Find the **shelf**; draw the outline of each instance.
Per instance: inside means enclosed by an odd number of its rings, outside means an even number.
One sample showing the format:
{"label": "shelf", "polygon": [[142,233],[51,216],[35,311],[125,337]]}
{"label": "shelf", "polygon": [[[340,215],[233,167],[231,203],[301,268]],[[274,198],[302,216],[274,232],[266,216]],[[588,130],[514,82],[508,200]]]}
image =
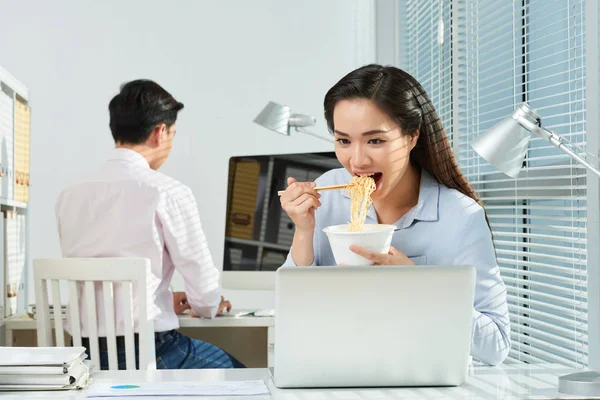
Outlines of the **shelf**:
{"label": "shelf", "polygon": [[263,242],[258,241],[254,240],[242,239],[238,238],[226,237],[226,241],[232,243],[245,245],[254,246],[258,247],[261,246],[265,248],[284,251],[289,251],[291,246],[282,245],[273,243]]}
{"label": "shelf", "polygon": [[29,205],[26,203],[8,199],[2,198],[0,198],[0,205],[2,206],[6,206],[18,208],[26,209]]}

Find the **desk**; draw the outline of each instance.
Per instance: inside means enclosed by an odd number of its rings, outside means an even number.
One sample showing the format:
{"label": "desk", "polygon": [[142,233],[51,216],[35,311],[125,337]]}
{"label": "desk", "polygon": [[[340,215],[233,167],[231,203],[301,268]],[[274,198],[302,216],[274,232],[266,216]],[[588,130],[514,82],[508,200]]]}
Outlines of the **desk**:
{"label": "desk", "polygon": [[[197,318],[186,315],[179,315],[180,328],[188,329],[205,328],[264,328],[268,331],[266,335],[267,341],[266,345],[267,355],[266,353],[267,366],[272,366],[273,362],[274,334],[274,317],[266,317],[244,316],[239,317],[227,316],[220,316],[213,319]],[[5,346],[13,346],[13,337],[14,331],[21,330],[30,330],[34,331],[37,329],[36,320],[27,315],[19,315],[6,318],[3,322],[5,331]],[[63,326],[66,326],[66,319],[63,319]],[[52,318],[50,323],[53,325]]]}
{"label": "desk", "polygon": [[[573,397],[559,395],[557,391],[558,376],[572,372],[570,369],[552,364],[539,364],[530,366],[520,365],[504,365],[500,367],[476,366],[472,367],[467,382],[460,387],[440,388],[377,388],[335,389],[278,389],[272,384],[267,369],[221,370],[168,370],[146,371],[100,371],[93,373],[94,382],[118,384],[142,382],[181,381],[197,382],[203,381],[244,380],[264,380],[271,392],[271,396],[234,397],[220,397],[219,400],[380,400],[425,399],[467,399],[471,400],[486,399],[568,399]],[[0,393],[0,399],[56,399],[85,400],[85,390],[75,392],[52,392]],[[197,400],[203,397],[188,397]],[[153,399],[163,399],[163,397],[153,397]]]}

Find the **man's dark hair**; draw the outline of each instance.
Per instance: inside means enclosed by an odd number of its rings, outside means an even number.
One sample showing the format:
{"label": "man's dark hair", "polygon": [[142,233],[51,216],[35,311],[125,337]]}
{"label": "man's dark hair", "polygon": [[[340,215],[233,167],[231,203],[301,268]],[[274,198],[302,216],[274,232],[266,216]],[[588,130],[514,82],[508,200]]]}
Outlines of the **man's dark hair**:
{"label": "man's dark hair", "polygon": [[172,95],[155,82],[148,80],[134,80],[121,86],[120,91],[109,103],[110,127],[114,140],[123,144],[140,144],[145,142],[154,128],[159,124],[164,123],[168,128],[176,122],[178,112],[184,108],[183,104],[174,99]]}

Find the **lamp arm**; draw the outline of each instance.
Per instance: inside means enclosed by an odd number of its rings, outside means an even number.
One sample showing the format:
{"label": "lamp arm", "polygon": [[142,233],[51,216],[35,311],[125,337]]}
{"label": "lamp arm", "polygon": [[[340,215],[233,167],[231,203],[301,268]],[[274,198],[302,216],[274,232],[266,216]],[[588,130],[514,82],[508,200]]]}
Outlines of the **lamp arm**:
{"label": "lamp arm", "polygon": [[574,159],[594,173],[600,178],[600,170],[589,163],[575,152],[564,144],[572,144],[565,139],[554,132],[550,131],[546,129],[537,127],[534,131],[537,135],[545,139],[557,148],[568,154],[572,158]]}
{"label": "lamp arm", "polygon": [[316,134],[306,130],[298,128],[296,128],[296,131],[301,132],[328,142],[331,143],[335,142],[334,141],[332,137],[327,137],[322,135]]}

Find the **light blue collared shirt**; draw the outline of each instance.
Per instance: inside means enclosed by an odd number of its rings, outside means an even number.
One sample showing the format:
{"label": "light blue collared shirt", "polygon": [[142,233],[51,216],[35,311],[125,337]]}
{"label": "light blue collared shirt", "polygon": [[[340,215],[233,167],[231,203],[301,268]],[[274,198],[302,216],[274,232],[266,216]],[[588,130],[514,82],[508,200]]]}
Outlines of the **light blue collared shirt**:
{"label": "light blue collared shirt", "polygon": [[[427,172],[422,170],[418,203],[394,224],[401,230],[394,232],[392,246],[406,254],[417,265],[473,265],[476,269],[476,281],[471,352],[474,358],[492,365],[500,364],[510,352],[510,322],[507,304],[506,289],[498,268],[490,230],[486,222],[484,209],[472,199],[455,190],[442,185]],[[328,226],[348,223],[350,219],[350,199],[345,190],[321,192],[321,207],[315,212],[316,226],[314,237],[314,265],[332,266],[336,264],[328,239],[322,229]],[[350,173],[342,168],[328,171],[316,180],[317,186],[344,184],[351,179]],[[378,223],[377,215],[372,204],[365,223]],[[295,266],[290,252],[284,265]]]}

